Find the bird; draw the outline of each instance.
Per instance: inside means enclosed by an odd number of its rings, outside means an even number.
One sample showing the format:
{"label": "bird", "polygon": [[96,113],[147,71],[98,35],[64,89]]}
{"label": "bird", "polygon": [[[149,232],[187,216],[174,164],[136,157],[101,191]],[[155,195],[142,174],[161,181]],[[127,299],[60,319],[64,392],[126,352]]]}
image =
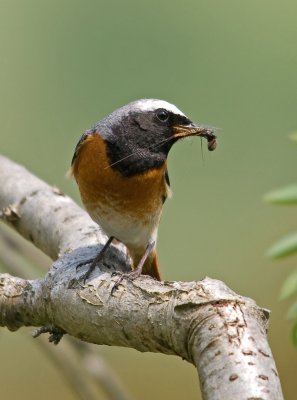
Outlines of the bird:
{"label": "bird", "polygon": [[[115,287],[125,278],[133,280],[143,274],[161,281],[161,276],[156,248],[158,231],[163,206],[166,200],[170,195],[170,183],[167,165],[168,154],[173,144],[183,138],[191,136],[198,136],[207,139],[209,151],[215,150],[217,143],[217,139],[211,128],[194,123],[181,111],[174,105],[164,100],[154,99],[141,99],[131,102],[116,110],[98,122],[91,128],[84,132],[76,146],[72,160],[70,173],[76,180],[84,206],[91,217],[102,229],[109,239],[95,258],[87,261],[90,265],[87,271],[81,278],[85,282],[102,259],[113,241],[121,242],[125,245],[132,261],[132,271],[122,274]],[[87,264],[83,262],[77,266]]]}

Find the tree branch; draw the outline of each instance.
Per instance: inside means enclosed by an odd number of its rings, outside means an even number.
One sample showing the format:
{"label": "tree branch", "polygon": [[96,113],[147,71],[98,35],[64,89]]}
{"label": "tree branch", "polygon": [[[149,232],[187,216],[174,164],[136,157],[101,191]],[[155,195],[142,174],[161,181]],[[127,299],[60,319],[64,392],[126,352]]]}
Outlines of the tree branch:
{"label": "tree branch", "polygon": [[126,255],[115,246],[85,286],[71,287],[70,283],[77,278],[75,265],[85,259],[93,258],[99,248],[93,244],[104,243],[104,238],[98,228],[83,211],[68,198],[33,176],[23,168],[2,157],[0,161],[0,207],[3,211],[2,218],[54,259],[58,259],[44,278],[31,281],[13,277],[7,274],[0,275],[0,325],[14,331],[22,326],[53,325],[82,340],[92,343],[131,347],[140,351],[147,351],[178,355],[196,366],[199,374],[204,399],[283,399],[275,364],[267,340],[266,332],[268,312],[258,307],[253,300],[237,295],[221,282],[208,278],[198,282],[157,282],[145,275],[132,282],[124,280],[112,296],[110,291],[118,277],[112,276],[112,272],[127,268]]}
{"label": "tree branch", "polygon": [[82,209],[55,187],[51,187],[44,182],[27,171],[26,169],[4,157],[0,156],[0,210],[2,210],[2,218],[20,233],[24,237],[30,241],[37,247],[54,260],[63,254],[77,248],[97,244],[105,240],[103,234],[98,227]]}

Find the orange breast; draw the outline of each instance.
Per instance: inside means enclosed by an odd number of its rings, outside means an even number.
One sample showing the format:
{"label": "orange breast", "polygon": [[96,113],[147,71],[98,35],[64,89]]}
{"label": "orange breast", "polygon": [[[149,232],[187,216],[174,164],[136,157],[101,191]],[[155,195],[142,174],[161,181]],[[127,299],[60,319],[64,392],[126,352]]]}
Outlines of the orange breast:
{"label": "orange breast", "polygon": [[162,208],[162,198],[166,197],[167,191],[167,186],[165,180],[166,161],[159,169],[152,169],[144,173],[130,177],[125,177],[118,171],[110,167],[110,163],[106,151],[106,145],[104,141],[98,134],[94,134],[87,137],[85,141],[80,146],[73,164],[72,170],[79,187],[82,199],[86,207],[90,211],[100,205],[101,209],[105,204],[109,207],[113,207],[119,212],[128,213],[138,218],[147,217],[148,214],[153,213]]}

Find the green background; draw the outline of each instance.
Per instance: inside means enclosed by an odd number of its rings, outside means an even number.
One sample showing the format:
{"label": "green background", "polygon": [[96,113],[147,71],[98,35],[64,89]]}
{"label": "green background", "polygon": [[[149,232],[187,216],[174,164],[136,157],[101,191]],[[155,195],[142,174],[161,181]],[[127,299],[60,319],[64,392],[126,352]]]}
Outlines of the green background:
{"label": "green background", "polygon": [[[134,1],[20,0],[0,0],[0,149],[2,153],[21,163],[51,184],[55,184],[79,202],[78,191],[74,182],[65,178],[76,142],[84,130],[116,108],[138,98],[150,97],[164,99],[175,104],[195,121],[218,127],[219,145],[215,152],[208,154],[205,142],[201,151],[199,139],[184,140],[172,149],[169,159],[169,172],[174,195],[166,204],[160,228],[158,245],[163,277],[169,280],[198,280],[206,275],[223,280],[238,293],[254,298],[259,305],[272,310],[269,331],[270,342],[281,378],[286,399],[296,399],[297,350],[291,344],[289,323],[285,317],[288,303],[278,301],[280,284],[296,265],[296,258],[275,262],[265,259],[265,253],[272,243],[296,227],[294,209],[268,206],[262,200],[264,194],[271,189],[296,181],[296,162],[297,148],[288,141],[288,134],[297,128],[296,97],[297,90],[296,1],[252,0],[246,2],[235,0]],[[73,393],[30,336],[30,331],[24,329],[14,334],[1,330],[0,341],[1,399],[75,399]],[[142,354],[130,349],[102,347],[102,352],[136,399],[197,399],[199,391],[194,368],[178,358],[151,354]]]}

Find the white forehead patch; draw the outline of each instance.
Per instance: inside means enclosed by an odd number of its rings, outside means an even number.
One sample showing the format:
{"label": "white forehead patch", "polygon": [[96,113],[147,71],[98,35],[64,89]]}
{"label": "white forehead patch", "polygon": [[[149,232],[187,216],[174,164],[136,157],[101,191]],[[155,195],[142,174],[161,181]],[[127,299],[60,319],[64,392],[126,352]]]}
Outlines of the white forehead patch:
{"label": "white forehead patch", "polygon": [[142,111],[153,111],[158,109],[161,108],[165,109],[172,113],[184,116],[184,113],[180,110],[174,105],[165,101],[161,100],[153,99],[142,99],[144,100],[140,100],[135,103],[135,106]]}

